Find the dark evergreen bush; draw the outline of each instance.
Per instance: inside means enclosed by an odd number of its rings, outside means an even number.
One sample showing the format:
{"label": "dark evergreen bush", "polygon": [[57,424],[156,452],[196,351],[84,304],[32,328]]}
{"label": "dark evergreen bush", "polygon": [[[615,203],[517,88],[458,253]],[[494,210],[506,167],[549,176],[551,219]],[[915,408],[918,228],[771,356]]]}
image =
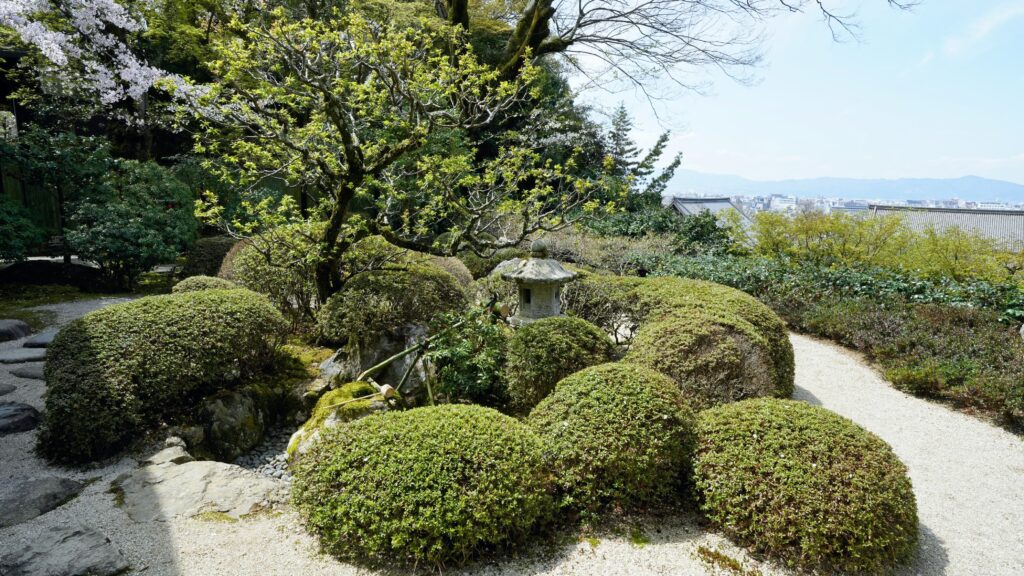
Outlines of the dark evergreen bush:
{"label": "dark evergreen bush", "polygon": [[582,319],[562,316],[542,319],[517,329],[509,341],[506,374],[510,407],[515,412],[526,413],[551,392],[559,380],[581,369],[610,361],[614,352],[614,344],[606,333],[596,326]]}
{"label": "dark evergreen bush", "polygon": [[185,262],[181,270],[181,277],[186,278],[194,276],[216,276],[220,270],[226,255],[238,242],[235,238],[227,236],[214,236],[197,239],[187,252]]}
{"label": "dark evergreen bush", "polygon": [[58,334],[49,348],[45,371],[47,386],[44,417],[38,444],[41,453],[57,462],[84,463],[115,454],[138,436],[161,422],[192,410],[194,402],[206,394],[244,382],[262,370],[272,360],[274,343],[284,328],[284,319],[263,297],[248,290],[211,290],[148,297],[98,310],[68,324]]}
{"label": "dark evergreen bush", "polygon": [[469,405],[445,405],[368,416],[344,426],[328,429],[296,466],[293,497],[297,507],[328,553],[339,557],[389,563],[425,563],[437,566],[465,561],[493,547],[519,542],[553,511],[549,474],[543,466],[541,441],[526,425],[490,409]]}
{"label": "dark evergreen bush", "polygon": [[829,573],[874,573],[886,571],[913,553],[918,536],[916,503],[906,468],[885,442],[848,420],[822,408],[795,401],[772,399],[758,399],[724,405],[701,413],[698,422],[698,444],[694,464],[694,480],[702,511],[709,520],[737,542],[788,564]]}
{"label": "dark evergreen bush", "polygon": [[694,444],[694,416],[674,382],[653,370],[623,363],[611,363],[585,369],[560,381],[553,392],[531,412],[527,421],[541,436],[552,462],[555,480],[560,490],[563,505],[591,515],[610,508],[626,508],[674,501],[688,467]]}

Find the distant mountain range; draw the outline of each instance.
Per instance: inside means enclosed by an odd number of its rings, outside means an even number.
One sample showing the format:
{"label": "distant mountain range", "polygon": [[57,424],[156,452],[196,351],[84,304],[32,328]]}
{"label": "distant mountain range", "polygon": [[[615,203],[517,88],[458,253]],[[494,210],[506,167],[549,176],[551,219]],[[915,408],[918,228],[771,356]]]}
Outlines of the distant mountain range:
{"label": "distant mountain range", "polygon": [[1017,203],[1024,202],[1024,185],[972,176],[953,179],[876,179],[824,178],[771,181],[755,181],[736,176],[707,174],[692,171],[680,170],[669,184],[665,195],[678,196],[769,196],[773,194],[802,197],[816,197],[888,201],[911,200],[946,200],[954,198],[969,201],[976,201]]}

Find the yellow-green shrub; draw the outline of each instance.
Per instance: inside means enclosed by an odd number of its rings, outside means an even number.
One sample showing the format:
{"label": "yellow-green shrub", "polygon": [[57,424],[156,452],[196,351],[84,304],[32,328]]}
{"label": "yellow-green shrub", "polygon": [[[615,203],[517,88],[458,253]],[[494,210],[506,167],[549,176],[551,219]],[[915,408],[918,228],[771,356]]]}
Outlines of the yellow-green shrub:
{"label": "yellow-green shrub", "polygon": [[553,502],[550,492],[550,476],[543,466],[541,441],[526,425],[490,409],[469,405],[447,405],[374,415],[325,431],[295,468],[293,500],[309,526],[319,537],[324,550],[335,556],[391,563],[425,563],[439,567],[449,563],[461,563],[493,547],[521,541],[552,512]]}
{"label": "yellow-green shrub", "polygon": [[172,293],[177,293],[207,290],[223,290],[240,289],[242,287],[228,280],[209,276],[200,275],[196,276],[190,276],[174,285],[172,289]]}
{"label": "yellow-green shrub", "polygon": [[608,336],[599,328],[579,318],[561,316],[542,319],[517,329],[509,341],[506,365],[506,377],[510,407],[515,412],[526,413],[551,392],[559,380],[581,369],[607,362],[612,359],[614,345]]}
{"label": "yellow-green shrub", "polygon": [[273,347],[285,326],[282,316],[261,296],[247,290],[209,290],[143,298],[92,312],[68,324],[59,332],[49,348],[45,371],[47,386],[43,423],[39,436],[39,450],[47,457],[60,462],[84,463],[114,454],[148,429],[193,409],[193,403],[204,395],[242,383],[262,370],[273,359]]}
{"label": "yellow-green shrub", "polygon": [[347,283],[342,291],[332,296],[317,313],[317,323],[320,334],[327,342],[341,343],[351,340],[365,342],[409,324],[424,324],[437,314],[464,308],[467,304],[466,295],[457,281],[451,274],[430,265],[409,264],[399,268],[375,270],[358,274]]}
{"label": "yellow-green shrub", "polygon": [[906,468],[885,442],[848,420],[822,408],[795,401],[772,399],[755,399],[721,406],[701,413],[698,420],[698,442],[694,465],[694,481],[701,509],[708,519],[734,540],[759,552],[798,567],[830,573],[882,573],[912,554],[918,537],[916,501]]}
{"label": "yellow-green shrub", "polygon": [[560,381],[553,392],[534,408],[527,421],[541,436],[552,462],[555,481],[561,492],[563,505],[588,513],[598,513],[609,508],[625,508],[674,501],[688,466],[694,443],[694,416],[674,383],[665,376],[647,368],[620,363],[610,363],[585,369]]}

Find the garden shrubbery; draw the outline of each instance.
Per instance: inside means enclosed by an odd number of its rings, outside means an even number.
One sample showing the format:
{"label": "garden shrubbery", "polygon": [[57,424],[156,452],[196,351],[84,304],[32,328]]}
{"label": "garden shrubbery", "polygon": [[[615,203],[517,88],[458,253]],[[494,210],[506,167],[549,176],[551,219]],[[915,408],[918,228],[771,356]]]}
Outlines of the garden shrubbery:
{"label": "garden shrubbery", "polygon": [[921,279],[879,269],[828,269],[764,259],[731,257],[667,258],[657,266],[659,274],[677,274],[731,285],[755,295],[799,330],[825,336],[864,352],[883,366],[889,379],[897,386],[914,394],[949,400],[963,406],[983,409],[1001,417],[1011,428],[1024,426],[1024,344],[1015,328],[1024,316],[1020,290],[1008,284],[995,285],[979,280],[961,283],[947,279]]}
{"label": "garden shrubbery", "polygon": [[764,554],[802,568],[845,573],[880,572],[911,556],[918,536],[916,504],[907,470],[885,442],[848,420],[826,410],[802,402],[774,399],[756,399],[722,406],[700,413],[694,479],[702,510],[709,520],[738,542]]}
{"label": "garden shrubbery", "polygon": [[435,369],[431,384],[433,393],[449,403],[469,402],[492,407],[503,407],[507,401],[505,371],[508,343],[511,336],[511,329],[485,311],[473,310],[466,314],[448,313],[436,317],[431,327],[431,340],[426,356]]}
{"label": "garden shrubbery", "polygon": [[510,407],[514,412],[526,413],[551,392],[559,380],[581,369],[610,361],[614,351],[614,343],[600,328],[582,319],[562,316],[542,319],[517,329],[509,341],[506,374]]}
{"label": "garden shrubbery", "polygon": [[317,313],[317,321],[320,335],[327,341],[337,343],[351,341],[367,342],[381,335],[410,324],[426,323],[435,315],[448,311],[458,310],[467,306],[467,297],[457,280],[449,273],[430,265],[410,264],[398,268],[374,270],[358,274],[347,282],[343,290],[333,295]]}
{"label": "garden shrubbery", "polygon": [[792,378],[781,383],[775,377],[776,368],[768,353],[769,347],[764,339],[738,321],[721,321],[694,310],[690,310],[642,325],[626,357],[626,361],[654,369],[672,378],[695,409],[701,410],[717,405],[747,398],[769,396],[789,397],[792,393]]}
{"label": "garden shrubbery", "polygon": [[550,516],[553,508],[549,472],[543,467],[542,442],[526,425],[490,409],[466,405],[445,405],[369,416],[325,432],[296,467],[293,494],[298,508],[326,551],[341,558],[367,559],[374,562],[424,563],[436,566],[463,562],[493,547],[512,544],[527,536],[536,525]]}
{"label": "garden shrubbery", "polygon": [[242,382],[259,373],[273,356],[272,349],[285,324],[281,315],[261,296],[246,290],[210,290],[144,298],[95,311],[68,324],[59,332],[49,349],[45,370],[47,386],[43,424],[39,436],[39,449],[44,456],[60,462],[83,463],[112,455],[148,429],[191,409],[191,403],[203,395]]}
{"label": "garden shrubbery", "polygon": [[174,285],[172,289],[172,293],[177,293],[207,290],[224,290],[241,289],[242,287],[228,280],[220,278],[201,275],[197,275],[188,277]]}
{"label": "garden shrubbery", "polygon": [[629,508],[675,500],[688,467],[693,448],[694,415],[675,384],[665,376],[647,368],[621,363],[611,363],[585,369],[560,381],[553,392],[534,408],[527,421],[542,437],[553,466],[552,471],[561,493],[563,505],[591,515],[611,508]]}
{"label": "garden shrubbery", "polygon": [[214,236],[197,239],[189,249],[186,254],[185,262],[180,273],[180,277],[185,278],[196,276],[216,276],[220,270],[226,255],[239,241],[229,236]]}

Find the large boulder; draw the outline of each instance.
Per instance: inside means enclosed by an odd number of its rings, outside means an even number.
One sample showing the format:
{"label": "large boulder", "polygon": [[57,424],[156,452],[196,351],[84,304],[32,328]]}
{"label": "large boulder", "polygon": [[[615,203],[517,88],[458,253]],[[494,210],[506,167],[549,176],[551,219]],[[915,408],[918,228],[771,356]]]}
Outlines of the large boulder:
{"label": "large boulder", "polygon": [[264,415],[257,403],[251,395],[239,392],[225,392],[207,399],[203,405],[203,419],[206,427],[204,431],[205,446],[218,460],[231,461],[255,447],[262,440],[265,429]]}
{"label": "large boulder", "polygon": [[5,342],[22,338],[31,334],[31,327],[23,321],[15,319],[0,319],[0,342]]}
{"label": "large boulder", "polygon": [[52,476],[22,479],[7,486],[5,494],[0,497],[0,527],[11,526],[31,519],[57,508],[76,496],[84,487],[83,483],[67,478]]}
{"label": "large boulder", "polygon": [[31,406],[26,404],[13,402],[0,402],[0,436],[31,430],[37,427],[40,421],[40,416],[38,410]]}
{"label": "large boulder", "polygon": [[253,513],[284,499],[286,491],[284,483],[231,464],[211,461],[188,461],[176,465],[172,459],[159,464],[142,467],[115,480],[111,490],[123,497],[124,510],[136,522],[167,521],[175,517],[190,517],[205,513],[216,513],[238,518],[246,514]]}
{"label": "large boulder", "polygon": [[[383,333],[370,343],[351,341],[322,363],[321,368],[321,376],[334,387],[344,383],[356,380],[361,373],[387,359],[423,341],[426,337],[427,329],[419,325],[407,325],[390,333]],[[389,384],[397,389],[406,373],[412,365],[412,370],[399,391],[404,395],[413,393],[420,388],[429,376],[429,366],[422,360],[417,360],[414,354],[410,354],[389,364],[386,368],[373,376],[374,380],[381,384]]]}
{"label": "large boulder", "polygon": [[81,575],[102,576],[121,574],[129,568],[128,562],[110,540],[92,528],[63,525],[52,527],[33,537],[18,537],[7,543],[0,545],[0,574],[7,576],[77,576]]}
{"label": "large boulder", "polygon": [[286,452],[290,458],[304,454],[320,436],[324,431],[344,423],[353,421],[376,411],[384,410],[388,407],[384,402],[384,398],[371,384],[364,382],[350,382],[326,393],[320,398],[307,421],[292,435]]}

